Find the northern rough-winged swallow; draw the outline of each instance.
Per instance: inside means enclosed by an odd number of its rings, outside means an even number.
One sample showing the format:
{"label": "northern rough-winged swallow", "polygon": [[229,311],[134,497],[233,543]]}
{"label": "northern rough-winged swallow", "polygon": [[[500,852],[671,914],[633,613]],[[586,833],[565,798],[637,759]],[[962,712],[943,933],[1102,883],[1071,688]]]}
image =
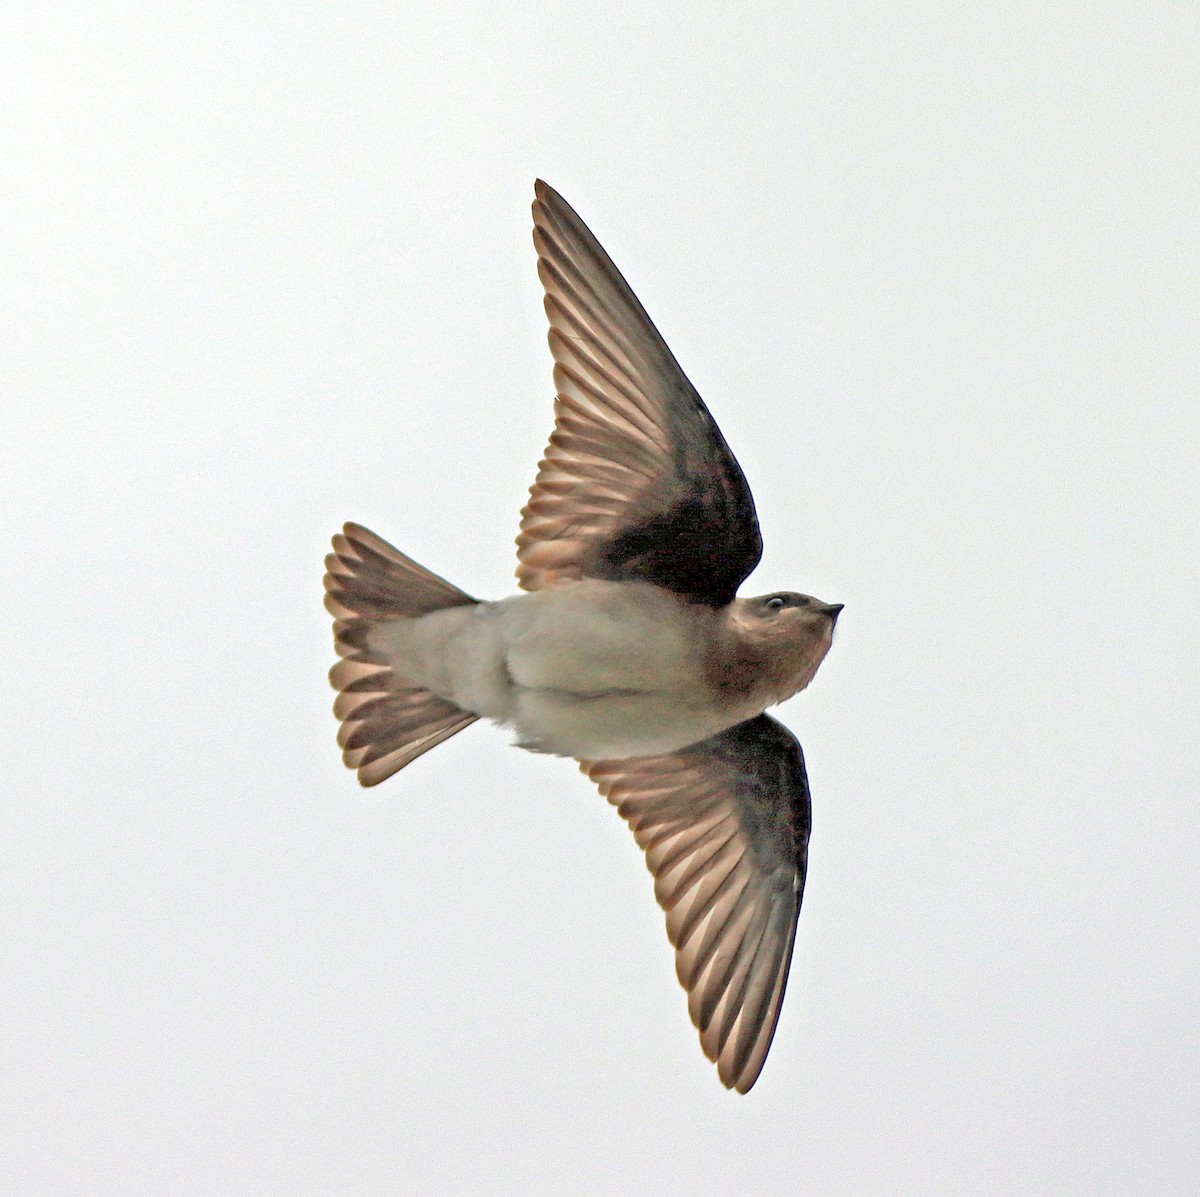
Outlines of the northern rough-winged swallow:
{"label": "northern rough-winged swallow", "polygon": [[364,785],[375,785],[482,716],[513,730],[521,747],[575,758],[631,827],[651,871],[700,1043],[725,1085],[746,1092],[757,1080],[771,1042],[785,990],[806,873],[811,805],[802,752],[793,735],[763,711],[807,687],[829,648],[840,606],[792,592],[737,599],[736,590],[761,559],[761,539],[749,486],[714,421],[623,277],[579,217],[552,188],[535,184],[534,233],[554,364],[556,425],[520,521],[517,578],[525,593],[496,602],[478,601],[354,523],[335,536],[324,582],[340,660],[331,671],[344,758]]}

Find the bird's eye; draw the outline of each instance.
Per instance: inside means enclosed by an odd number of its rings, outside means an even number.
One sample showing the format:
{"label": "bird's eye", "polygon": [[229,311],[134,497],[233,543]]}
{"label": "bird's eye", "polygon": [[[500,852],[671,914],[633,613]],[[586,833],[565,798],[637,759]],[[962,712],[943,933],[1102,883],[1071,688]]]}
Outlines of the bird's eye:
{"label": "bird's eye", "polygon": [[776,611],[783,609],[786,604],[786,599],[781,596],[773,596],[766,601],[766,606],[769,610]]}

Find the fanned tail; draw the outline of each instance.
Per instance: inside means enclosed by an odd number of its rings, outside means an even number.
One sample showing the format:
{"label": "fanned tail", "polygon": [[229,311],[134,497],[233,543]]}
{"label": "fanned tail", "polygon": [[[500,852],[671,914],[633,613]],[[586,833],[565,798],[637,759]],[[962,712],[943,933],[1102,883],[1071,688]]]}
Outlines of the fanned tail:
{"label": "fanned tail", "polygon": [[471,604],[478,601],[415,562],[366,529],[351,522],[333,540],[333,552],[326,557],[325,605],[334,618],[335,649],[341,659],[330,672],[330,681],[338,693],[333,712],[341,722],[338,737],[346,766],[355,769],[362,786],[376,785],[418,757],[475,721],[478,717],[396,675],[389,661],[371,648],[369,634],[373,626],[398,619],[418,617],[443,608]]}

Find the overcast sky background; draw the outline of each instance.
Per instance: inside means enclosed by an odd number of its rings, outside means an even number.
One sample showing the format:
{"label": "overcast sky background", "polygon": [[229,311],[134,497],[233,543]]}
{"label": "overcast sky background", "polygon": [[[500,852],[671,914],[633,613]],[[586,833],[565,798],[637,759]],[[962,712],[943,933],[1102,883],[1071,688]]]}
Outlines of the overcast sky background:
{"label": "overcast sky background", "polygon": [[[1183,3],[429,5],[395,3],[42,4],[7,13],[0,101],[0,509],[4,641],[0,855],[0,1189],[11,1194],[961,1194],[1194,1194],[1200,1185],[1200,970],[1197,948],[1200,441],[1198,279],[1200,8]],[[353,518],[479,596],[511,594],[517,514],[551,426],[552,382],[528,210],[539,174],[573,203],[626,274],[723,429],[755,490],[767,551],[746,592],[795,587],[846,604],[834,647],[812,687],[779,711],[806,746],[816,821],[791,983],[770,1059],[750,1096],[727,1094],[699,1050],[643,863],[627,829],[571,763],[517,752],[495,728],[475,726],[369,793],[340,764],[326,672],[334,657],[320,582],[329,535]]]}

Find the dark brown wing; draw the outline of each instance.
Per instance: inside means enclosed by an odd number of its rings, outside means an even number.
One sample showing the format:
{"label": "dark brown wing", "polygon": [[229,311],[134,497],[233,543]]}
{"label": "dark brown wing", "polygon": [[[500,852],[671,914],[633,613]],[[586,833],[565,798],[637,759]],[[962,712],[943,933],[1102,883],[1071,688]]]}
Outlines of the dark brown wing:
{"label": "dark brown wing", "polygon": [[785,990],[804,885],[811,820],[810,799],[802,751],[793,734],[765,713],[684,750],[663,757],[580,763],[629,824],[655,878],[655,894],[666,915],[668,937],[675,948],[678,978],[688,993],[689,1010],[707,1057],[717,1063],[721,1082],[744,1093],[757,1081],[773,1036]]}
{"label": "dark brown wing", "polygon": [[711,416],[623,277],[582,221],[555,191],[539,180],[533,210],[539,273],[544,285],[556,389],[555,428],[522,517],[518,548],[520,586],[533,591],[561,578],[589,577],[650,582],[714,607],[727,604],[761,557],[761,539],[751,494],[743,474]]}

